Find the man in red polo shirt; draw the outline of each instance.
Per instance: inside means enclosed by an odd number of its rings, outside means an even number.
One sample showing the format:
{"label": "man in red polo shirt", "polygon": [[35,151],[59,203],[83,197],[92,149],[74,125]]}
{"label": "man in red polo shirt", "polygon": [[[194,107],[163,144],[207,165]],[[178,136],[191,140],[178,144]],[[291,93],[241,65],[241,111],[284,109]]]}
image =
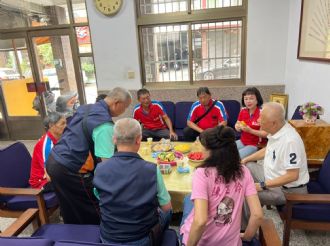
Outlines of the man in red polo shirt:
{"label": "man in red polo shirt", "polygon": [[156,140],[163,138],[170,138],[177,141],[177,136],[173,129],[172,123],[170,119],[167,115],[162,104],[158,101],[151,101],[150,94],[149,90],[142,88],[137,93],[137,97],[140,104],[136,105],[133,111],[133,118],[139,121],[142,126],[142,130],[143,140],[145,140],[150,137],[154,138]]}
{"label": "man in red polo shirt", "polygon": [[202,132],[206,129],[215,127],[219,125],[227,125],[227,114],[224,105],[219,101],[212,99],[210,91],[207,87],[200,87],[197,91],[197,96],[199,100],[194,103],[193,104],[187,118],[187,126],[184,130],[184,137],[186,141],[194,141],[199,135]]}

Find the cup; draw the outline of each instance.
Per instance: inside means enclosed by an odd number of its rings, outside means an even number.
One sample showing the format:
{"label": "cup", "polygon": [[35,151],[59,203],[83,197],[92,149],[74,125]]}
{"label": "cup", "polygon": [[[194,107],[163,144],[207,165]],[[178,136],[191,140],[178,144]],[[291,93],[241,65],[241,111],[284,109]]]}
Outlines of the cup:
{"label": "cup", "polygon": [[143,147],[141,153],[143,155],[148,155],[149,153],[149,148],[147,147]]}
{"label": "cup", "polygon": [[153,141],[153,139],[154,138],[151,137],[147,138],[147,141],[148,145],[152,145]]}

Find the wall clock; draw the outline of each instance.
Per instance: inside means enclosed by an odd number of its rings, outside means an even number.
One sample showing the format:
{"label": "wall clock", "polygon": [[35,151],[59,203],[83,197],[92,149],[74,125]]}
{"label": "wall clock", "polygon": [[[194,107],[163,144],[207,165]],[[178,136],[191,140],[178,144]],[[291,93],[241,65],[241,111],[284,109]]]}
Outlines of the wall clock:
{"label": "wall clock", "polygon": [[94,0],[95,5],[97,10],[103,14],[107,16],[112,16],[118,13],[122,5],[123,1],[124,0]]}

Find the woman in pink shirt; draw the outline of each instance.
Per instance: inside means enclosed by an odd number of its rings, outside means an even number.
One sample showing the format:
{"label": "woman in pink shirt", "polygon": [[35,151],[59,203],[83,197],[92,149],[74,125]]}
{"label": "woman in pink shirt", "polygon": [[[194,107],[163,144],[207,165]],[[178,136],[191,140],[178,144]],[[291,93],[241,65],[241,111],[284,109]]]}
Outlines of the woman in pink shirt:
{"label": "woman in pink shirt", "polygon": [[[208,156],[204,162],[204,164],[195,171],[193,178],[191,200],[194,205],[194,207],[184,222],[180,230],[182,237],[182,243],[187,246],[202,245],[212,246],[225,245],[242,245],[242,240],[250,241],[254,236],[261,223],[263,216],[262,209],[257,194],[253,179],[249,171],[245,166],[241,165],[238,151],[235,142],[235,135],[232,128],[221,126],[214,128],[205,130],[201,135],[201,142],[208,152]],[[245,199],[251,211],[249,222],[245,232],[240,234],[242,211],[243,203]]]}

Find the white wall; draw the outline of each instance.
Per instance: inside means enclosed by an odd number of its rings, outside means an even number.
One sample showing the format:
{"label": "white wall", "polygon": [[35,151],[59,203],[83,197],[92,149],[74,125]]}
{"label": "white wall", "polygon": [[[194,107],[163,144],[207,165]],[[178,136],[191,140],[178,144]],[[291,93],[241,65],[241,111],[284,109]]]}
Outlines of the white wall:
{"label": "white wall", "polygon": [[325,115],[320,117],[330,123],[330,63],[326,63],[300,60],[297,59],[297,49],[299,37],[300,12],[301,4],[301,0],[290,0],[290,10],[289,29],[286,64],[285,82],[286,86],[286,93],[290,94],[289,103],[289,114],[291,116],[297,106],[308,101],[316,102],[325,108]]}
{"label": "white wall", "polygon": [[[124,1],[120,12],[116,15],[112,17],[107,17],[98,12],[97,11],[92,0],[86,1],[93,46],[94,57],[96,69],[97,80],[98,86],[98,90],[105,90],[113,88],[117,86],[122,86],[128,89],[138,89],[141,87],[139,62],[138,53],[138,45],[136,27],[135,7],[134,9],[135,1],[131,0]],[[127,74],[128,70],[135,72],[135,79],[128,79]]]}
{"label": "white wall", "polygon": [[284,84],[287,43],[288,31],[289,5],[289,0],[249,0],[248,5],[247,47],[246,85],[261,85]]}

